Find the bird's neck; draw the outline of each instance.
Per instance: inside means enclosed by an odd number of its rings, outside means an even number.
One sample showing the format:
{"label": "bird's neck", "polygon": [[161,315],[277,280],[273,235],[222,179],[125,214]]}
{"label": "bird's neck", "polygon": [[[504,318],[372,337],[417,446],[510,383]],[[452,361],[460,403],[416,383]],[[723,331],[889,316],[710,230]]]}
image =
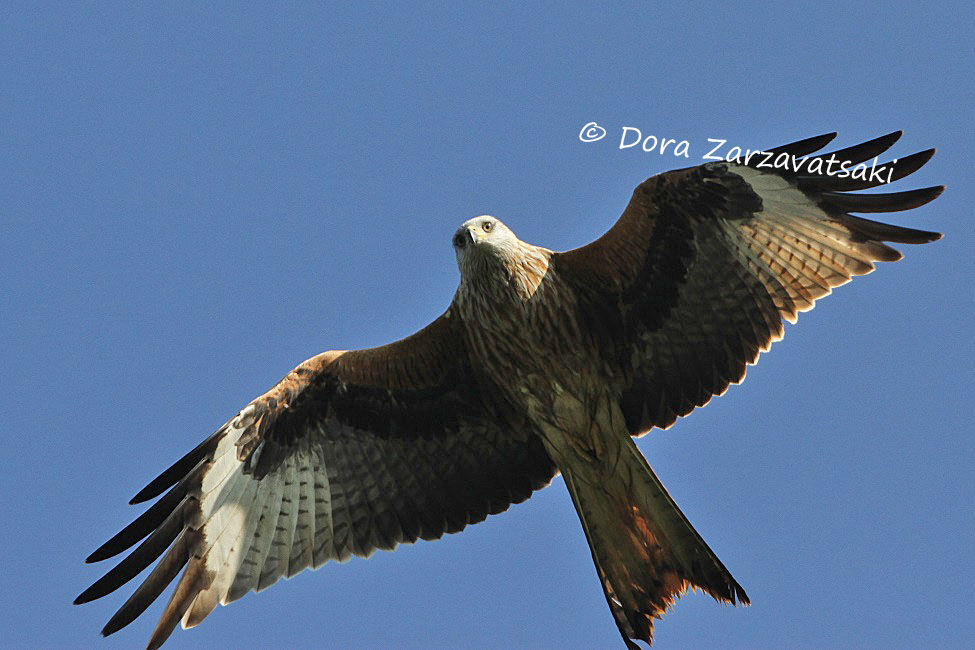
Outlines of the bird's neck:
{"label": "bird's neck", "polygon": [[519,241],[512,251],[500,255],[494,254],[479,254],[471,258],[462,270],[461,284],[458,290],[458,299],[473,299],[495,303],[529,303],[535,298],[549,269],[551,251]]}

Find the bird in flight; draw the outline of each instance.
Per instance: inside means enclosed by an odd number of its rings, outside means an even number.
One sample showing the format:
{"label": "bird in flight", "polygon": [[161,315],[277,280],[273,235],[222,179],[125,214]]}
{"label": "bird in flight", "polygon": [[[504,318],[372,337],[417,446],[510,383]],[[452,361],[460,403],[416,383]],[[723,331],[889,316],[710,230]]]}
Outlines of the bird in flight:
{"label": "bird in flight", "polygon": [[[918,244],[938,240],[939,233],[894,226],[850,214],[910,210],[937,198],[943,187],[884,193],[849,193],[903,178],[930,160],[933,148],[887,163],[884,179],[856,170],[888,149],[901,136],[899,132],[818,156],[836,133],[785,144],[744,162],[713,162],[655,175],[639,185],[616,225],[593,243],[562,253],[525,243],[495,217],[481,215],[464,223],[452,239],[462,279],[448,310],[422,330],[400,341],[370,349],[324,352],[303,362],[136,494],[131,504],[159,499],[86,559],[94,563],[137,547],[75,600],[76,605],[108,595],[160,560],[101,631],[108,636],[135,620],[182,571],[147,646],[158,648],[180,622],[185,629],[198,625],[214,608],[309,568],[456,532],[523,501],[561,473],[584,530],[609,608],[627,647],[652,640],[653,624],[686,589],[700,589],[722,603],[749,604],[745,591],[686,519],[632,439],[672,423],[744,378],[746,367],[783,335],[783,319],[792,323],[832,288],[873,270],[876,261],[897,261],[902,255],[883,242]],[[845,161],[846,175],[823,163]]]}

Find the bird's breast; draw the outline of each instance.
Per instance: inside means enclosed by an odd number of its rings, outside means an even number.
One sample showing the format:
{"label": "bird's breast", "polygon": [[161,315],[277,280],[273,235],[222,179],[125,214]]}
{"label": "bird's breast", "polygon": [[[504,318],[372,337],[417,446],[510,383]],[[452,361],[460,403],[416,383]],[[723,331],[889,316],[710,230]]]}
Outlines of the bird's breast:
{"label": "bird's breast", "polygon": [[471,283],[458,291],[455,305],[465,325],[466,343],[472,362],[486,373],[501,390],[522,409],[538,417],[551,420],[566,400],[584,402],[594,393],[605,389],[607,375],[603,367],[605,360],[581,329],[576,295],[550,271],[527,298],[515,288],[498,283],[488,286]]}

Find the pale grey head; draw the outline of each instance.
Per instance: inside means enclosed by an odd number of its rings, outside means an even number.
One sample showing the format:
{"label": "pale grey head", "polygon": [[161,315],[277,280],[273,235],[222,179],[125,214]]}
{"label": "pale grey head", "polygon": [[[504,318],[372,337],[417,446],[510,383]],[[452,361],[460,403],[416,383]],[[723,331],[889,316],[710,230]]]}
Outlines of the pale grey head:
{"label": "pale grey head", "polygon": [[468,220],[458,229],[453,238],[453,243],[459,267],[462,273],[475,267],[495,261],[511,260],[518,255],[521,243],[511,230],[497,218],[487,215],[483,215]]}

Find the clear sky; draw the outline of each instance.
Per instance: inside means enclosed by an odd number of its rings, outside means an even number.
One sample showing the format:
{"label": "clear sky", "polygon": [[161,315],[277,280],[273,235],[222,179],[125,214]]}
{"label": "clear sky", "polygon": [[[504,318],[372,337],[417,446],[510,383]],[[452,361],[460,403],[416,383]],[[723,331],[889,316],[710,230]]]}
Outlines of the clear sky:
{"label": "clear sky", "polygon": [[[757,149],[837,129],[839,147],[904,128],[892,157],[938,146],[936,158],[897,189],[948,184],[943,198],[920,210],[887,216],[896,223],[945,232],[947,237],[844,287],[801,318],[736,388],[665,432],[654,432],[638,443],[682,508],[755,603],[745,610],[720,606],[702,594],[687,595],[657,627],[656,647],[970,646],[975,641],[972,384],[973,250],[971,7],[966,2],[919,8],[846,2],[742,7],[712,3],[675,11],[659,3],[622,3],[616,8],[552,4],[403,10],[397,3],[358,4],[355,10],[289,4],[270,10],[236,4],[99,4],[5,3],[0,7],[0,324],[3,422],[0,646],[127,648],[145,643],[165,600],[116,636],[102,641],[97,632],[130,591],[78,608],[70,601],[112,564],[85,566],[82,558],[142,510],[125,503],[144,484],[302,360],[325,349],[373,346],[405,336],[435,318],[449,303],[458,279],[450,235],[469,216],[494,213],[524,240],[561,250],[588,242],[613,224],[637,184],[649,175],[702,162],[710,137]],[[562,480],[528,501],[458,535],[311,571],[214,612],[199,629],[174,632],[169,647],[618,647],[619,638]],[[691,160],[618,147],[622,126],[689,143]],[[585,145],[578,133],[591,120],[607,128],[607,138]]]}

